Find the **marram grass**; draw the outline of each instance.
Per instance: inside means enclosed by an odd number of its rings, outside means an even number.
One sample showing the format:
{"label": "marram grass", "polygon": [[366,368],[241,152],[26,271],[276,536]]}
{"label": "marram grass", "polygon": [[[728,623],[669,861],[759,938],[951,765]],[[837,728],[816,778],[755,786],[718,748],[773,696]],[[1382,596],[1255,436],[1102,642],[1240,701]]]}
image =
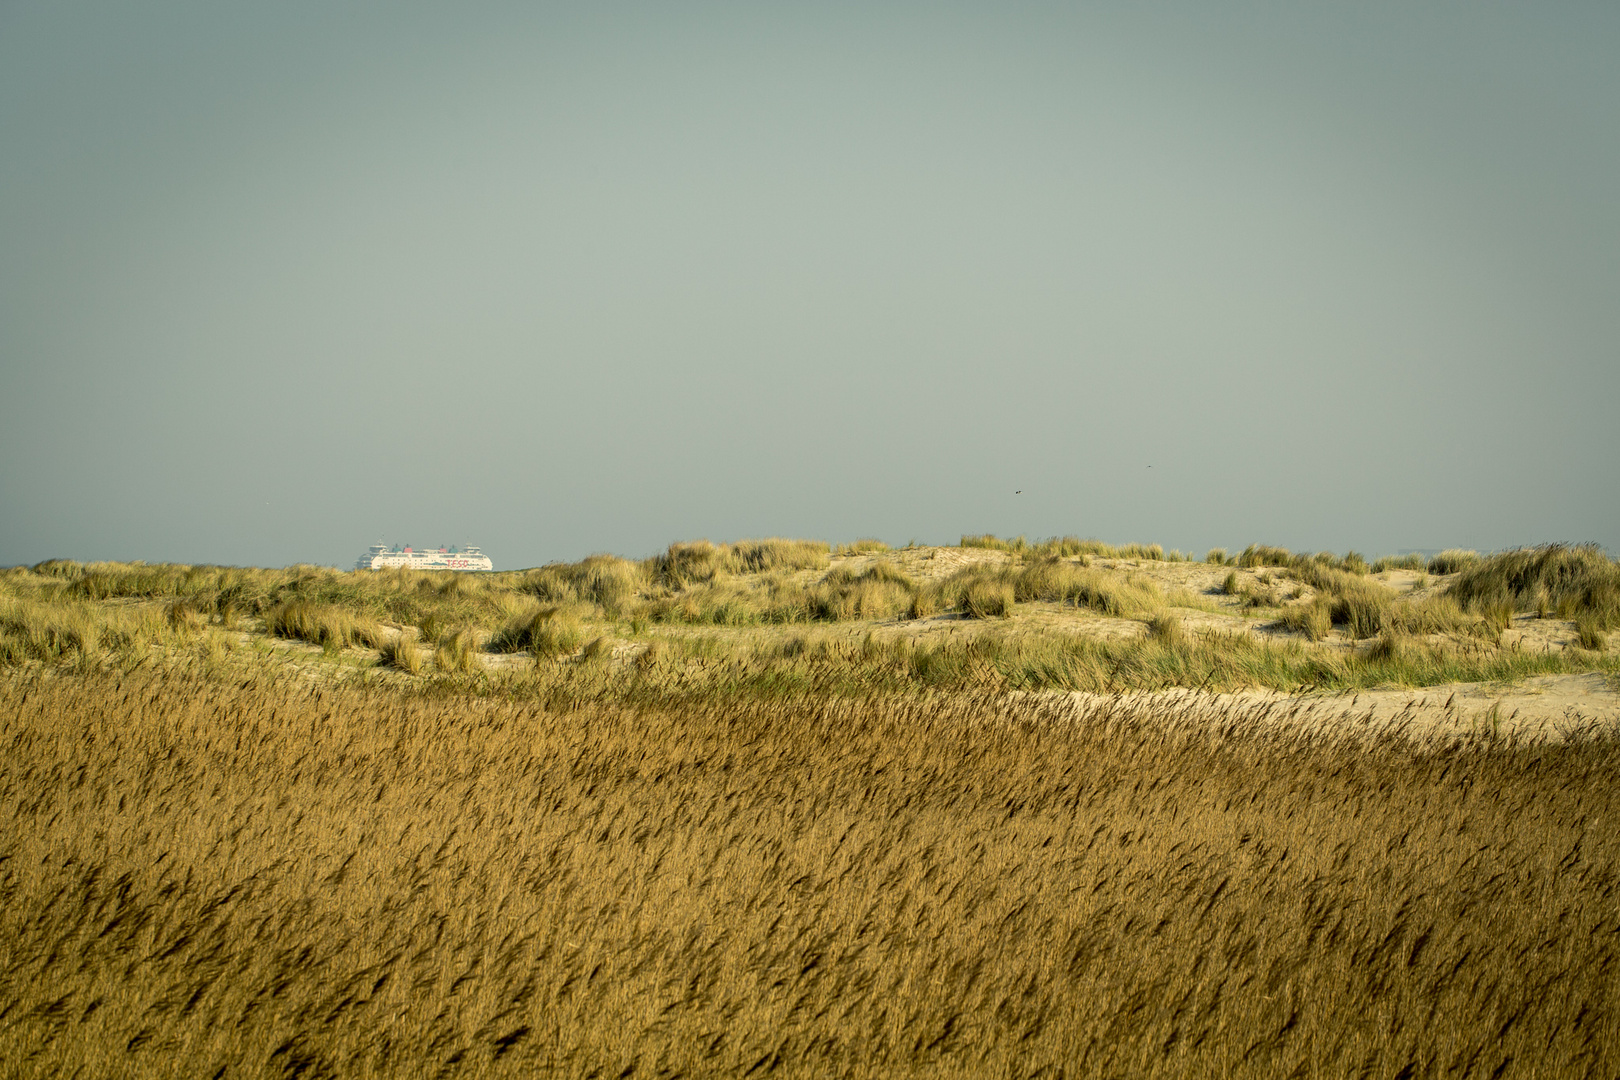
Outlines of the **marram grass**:
{"label": "marram grass", "polygon": [[[1432,587],[1401,594],[1356,553],[1299,555],[1254,545],[1208,574],[1205,593],[1161,587],[1144,575],[1143,562],[1165,565],[1154,547],[1064,539],[1028,543],[969,536],[970,558],[931,563],[949,549],[863,550],[832,560],[825,543],[779,540],[678,544],[640,563],[604,555],[527,571],[472,575],[396,571],[345,573],[311,567],[270,570],[57,561],[0,572],[0,666],[59,665],[125,670],[200,653],[240,665],[231,648],[265,634],[319,645],[349,673],[371,663],[410,677],[573,701],[599,696],[642,701],[720,694],[779,696],[806,688],[822,693],[1196,688],[1338,689],[1496,680],[1581,671],[1620,673],[1620,655],[1608,643],[1620,620],[1620,569],[1593,548],[1548,547],[1466,560]],[[1566,648],[1521,650],[1504,636],[1515,616],[1564,619],[1571,628]],[[1151,632],[1156,619],[1204,612],[1229,621],[1165,638]],[[811,648],[782,652],[783,637],[829,629]],[[1098,617],[1136,625],[1095,636],[1078,629]],[[943,619],[965,632],[912,634],[909,625]],[[1270,636],[1233,632],[1234,615],[1274,627]],[[488,653],[531,653],[531,666],[484,663]],[[630,663],[656,636],[667,663]],[[1023,614],[1042,605],[1065,614],[1032,623]],[[603,664],[579,664],[581,648],[593,640]],[[870,645],[851,646],[873,628],[883,631]],[[426,655],[397,642],[418,640]]]}

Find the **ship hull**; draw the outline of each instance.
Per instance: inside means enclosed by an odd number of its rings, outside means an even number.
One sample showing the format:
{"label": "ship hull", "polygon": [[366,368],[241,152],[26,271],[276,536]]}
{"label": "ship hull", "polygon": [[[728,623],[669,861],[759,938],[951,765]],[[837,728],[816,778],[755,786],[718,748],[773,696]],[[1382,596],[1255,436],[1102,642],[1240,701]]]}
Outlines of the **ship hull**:
{"label": "ship hull", "polygon": [[399,567],[424,570],[488,571],[493,569],[492,561],[485,555],[449,554],[438,552],[389,552],[362,556],[356,565],[356,570],[376,570]]}

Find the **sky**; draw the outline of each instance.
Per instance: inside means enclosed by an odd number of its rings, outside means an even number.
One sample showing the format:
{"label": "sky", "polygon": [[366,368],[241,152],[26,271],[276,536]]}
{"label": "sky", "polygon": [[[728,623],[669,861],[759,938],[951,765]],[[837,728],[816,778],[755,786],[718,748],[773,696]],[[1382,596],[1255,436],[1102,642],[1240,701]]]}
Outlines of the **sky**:
{"label": "sky", "polygon": [[1590,540],[1620,551],[1620,4],[1590,3],[608,4],[69,3],[0,5],[0,566],[58,557],[252,565],[352,564],[369,543],[480,544],[500,569],[613,553],[644,557],[679,539],[782,536],[953,544],[967,532],[1151,542],[1192,551],[1257,543],[1369,553]]}

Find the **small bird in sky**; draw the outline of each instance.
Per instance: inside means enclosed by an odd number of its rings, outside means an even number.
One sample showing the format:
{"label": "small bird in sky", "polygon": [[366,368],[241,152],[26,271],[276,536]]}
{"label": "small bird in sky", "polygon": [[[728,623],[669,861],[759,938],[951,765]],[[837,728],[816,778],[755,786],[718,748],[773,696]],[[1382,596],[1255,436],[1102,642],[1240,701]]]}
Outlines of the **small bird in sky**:
{"label": "small bird in sky", "polygon": [[1015,490],[1015,495],[1019,495],[1022,493],[1021,489],[1016,491]]}

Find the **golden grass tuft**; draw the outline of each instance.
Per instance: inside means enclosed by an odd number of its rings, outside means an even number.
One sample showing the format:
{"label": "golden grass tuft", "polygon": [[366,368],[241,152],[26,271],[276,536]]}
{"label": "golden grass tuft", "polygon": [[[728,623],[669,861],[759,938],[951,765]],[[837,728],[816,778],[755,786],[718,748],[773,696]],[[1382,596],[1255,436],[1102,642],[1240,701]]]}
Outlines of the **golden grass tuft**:
{"label": "golden grass tuft", "polygon": [[937,591],[930,589],[919,589],[912,597],[907,609],[907,616],[914,620],[930,618],[940,613],[940,599]]}
{"label": "golden grass tuft", "polygon": [[1284,567],[1292,565],[1296,558],[1288,549],[1265,545],[1253,544],[1248,547],[1237,557],[1236,564],[1241,568],[1252,568],[1266,566],[1277,566]]}
{"label": "golden grass tuft", "polygon": [[1017,599],[1021,601],[1036,600],[1069,604],[1117,617],[1129,617],[1154,611],[1163,604],[1164,598],[1160,590],[1151,582],[1141,578],[1100,571],[1057,559],[1044,559],[1030,564],[1012,578]]}
{"label": "golden grass tuft", "polygon": [[694,584],[712,582],[726,571],[725,550],[706,540],[671,544],[664,555],[655,557],[650,563],[650,568],[656,578],[673,587],[682,588]]}
{"label": "golden grass tuft", "polygon": [[1010,617],[1015,601],[1015,589],[1011,582],[989,578],[979,578],[970,581],[962,592],[960,602],[963,613],[971,618],[980,619]]}
{"label": "golden grass tuft", "polygon": [[960,538],[959,547],[966,549],[976,549],[997,550],[1012,553],[1021,553],[1029,548],[1023,536],[1010,540],[1004,540],[992,534],[978,534],[976,535],[964,535]]}
{"label": "golden grass tuft", "polygon": [[383,641],[379,649],[381,664],[409,675],[421,675],[425,669],[421,650],[408,634],[403,633]]}
{"label": "golden grass tuft", "polygon": [[1583,614],[1575,620],[1576,639],[1582,648],[1600,652],[1606,650],[1608,641],[1607,628],[1604,620],[1595,615]]}
{"label": "golden grass tuft", "polygon": [[1182,649],[1187,645],[1188,640],[1179,618],[1173,614],[1161,613],[1150,618],[1147,623],[1148,638],[1169,649]]}
{"label": "golden grass tuft", "polygon": [[202,629],[207,624],[196,604],[187,600],[180,599],[169,602],[165,607],[165,618],[171,630],[184,634],[194,633]]}
{"label": "golden grass tuft", "polygon": [[480,655],[480,639],[477,631],[469,627],[463,627],[444,633],[440,638],[434,653],[434,664],[441,672],[472,673],[482,670],[483,665]]}
{"label": "golden grass tuft", "polygon": [[358,645],[379,649],[384,639],[381,630],[375,621],[334,605],[318,604],[303,600],[293,600],[280,605],[267,613],[265,620],[268,631],[278,636],[303,640],[329,651],[336,651]]}
{"label": "golden grass tuft", "polygon": [[781,538],[769,538],[760,540],[741,540],[731,546],[731,558],[740,573],[766,573],[783,570],[826,569],[830,560],[829,545],[823,541],[796,540]]}
{"label": "golden grass tuft", "polygon": [[1384,629],[1396,599],[1393,590],[1365,576],[1365,563],[1361,572],[1334,568],[1327,559],[1298,560],[1289,570],[1293,577],[1310,586],[1329,601],[1332,623],[1346,627],[1352,637],[1360,639],[1374,637]]}
{"label": "golden grass tuft", "polygon": [[1313,601],[1290,606],[1282,612],[1281,621],[1286,627],[1302,634],[1311,642],[1319,642],[1327,639],[1331,631],[1333,606],[1331,601],[1323,596]]}
{"label": "golden grass tuft", "polygon": [[550,607],[526,616],[521,616],[511,621],[489,641],[491,652],[504,653],[528,651],[540,659],[574,653],[584,640],[584,629],[577,615],[570,609],[563,607]]}
{"label": "golden grass tuft", "polygon": [[[608,618],[620,618],[630,610],[648,576],[646,569],[625,559],[601,554],[591,556],[576,564],[556,564],[529,572],[525,578],[525,585],[541,602],[554,604],[586,603],[599,606]],[[714,546],[702,542],[698,545],[674,545],[670,550],[715,551]],[[688,572],[695,563],[690,555],[685,565]]]}

